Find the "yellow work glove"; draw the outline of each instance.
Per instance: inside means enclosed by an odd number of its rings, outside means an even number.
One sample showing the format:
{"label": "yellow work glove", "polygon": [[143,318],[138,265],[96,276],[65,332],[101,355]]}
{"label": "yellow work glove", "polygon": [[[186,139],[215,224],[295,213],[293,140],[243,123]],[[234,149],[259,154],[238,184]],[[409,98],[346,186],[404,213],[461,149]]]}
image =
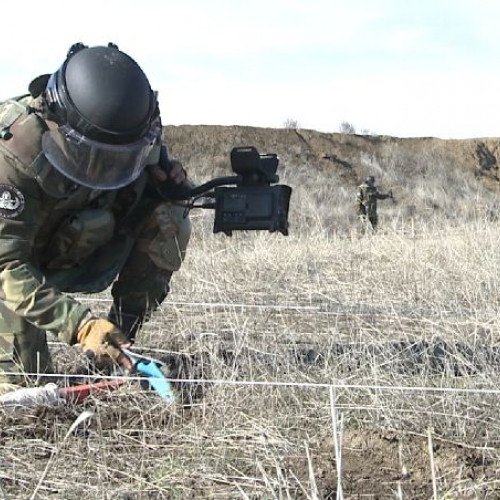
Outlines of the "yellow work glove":
{"label": "yellow work glove", "polygon": [[130,342],[117,326],[105,319],[99,318],[92,318],[82,323],[76,333],[76,340],[85,354],[96,358],[96,361],[107,361],[111,360],[127,368],[131,367],[127,357],[122,352],[120,347],[130,347]]}

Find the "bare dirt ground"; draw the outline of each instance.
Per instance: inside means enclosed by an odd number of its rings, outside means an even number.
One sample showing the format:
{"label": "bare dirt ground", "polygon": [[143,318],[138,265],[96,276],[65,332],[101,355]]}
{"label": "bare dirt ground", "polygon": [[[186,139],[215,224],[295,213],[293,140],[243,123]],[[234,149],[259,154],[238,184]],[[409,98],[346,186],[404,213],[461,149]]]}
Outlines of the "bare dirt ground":
{"label": "bare dirt ground", "polygon": [[[197,411],[176,415],[177,425],[172,422],[173,417],[147,417],[150,427],[145,428],[144,415],[131,411],[110,412],[107,405],[117,405],[116,400],[91,405],[98,413],[97,422],[77,432],[63,445],[59,444],[57,459],[51,460],[54,448],[77,414],[76,410],[45,410],[23,421],[4,422],[13,428],[2,431],[3,460],[2,487],[5,498],[28,498],[35,489],[39,478],[50,462],[52,468],[38,491],[38,498],[323,498],[336,498],[337,478],[333,439],[318,439],[306,432],[296,432],[297,443],[286,442],[283,435],[273,435],[252,427],[233,429],[233,434],[222,434],[215,429],[200,436],[194,429],[192,420],[203,418]],[[382,429],[348,430],[342,435],[342,483],[344,498],[432,498],[433,489],[427,436]],[[498,480],[498,457],[492,450],[435,438],[432,445],[435,471],[439,478],[440,498],[496,498],[499,490],[493,486]],[[307,475],[312,463],[314,478]],[[116,418],[120,418],[120,429],[116,430]],[[450,486],[448,492],[441,490],[446,483]],[[308,426],[319,425],[312,419]],[[270,453],[276,456],[268,463]],[[265,446],[267,453],[258,452]]]}

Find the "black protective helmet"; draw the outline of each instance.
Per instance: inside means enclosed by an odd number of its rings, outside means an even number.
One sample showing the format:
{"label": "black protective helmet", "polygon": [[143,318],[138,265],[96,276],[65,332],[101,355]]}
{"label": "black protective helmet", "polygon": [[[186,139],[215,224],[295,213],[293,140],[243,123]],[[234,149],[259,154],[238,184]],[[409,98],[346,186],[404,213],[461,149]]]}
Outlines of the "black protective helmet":
{"label": "black protective helmet", "polygon": [[373,186],[375,183],[375,177],[373,176],[368,176],[367,178],[366,176],[365,183],[369,186]]}
{"label": "black protective helmet", "polygon": [[114,189],[128,184],[137,178],[145,167],[150,152],[161,133],[161,126],[156,95],[151,89],[147,77],[137,63],[113,44],[88,48],[80,43],[72,46],[63,64],[49,79],[44,94],[47,107],[47,118],[55,122],[57,127],[45,132],[42,138],[42,148],[48,160],[63,174],[78,183],[96,189]]}

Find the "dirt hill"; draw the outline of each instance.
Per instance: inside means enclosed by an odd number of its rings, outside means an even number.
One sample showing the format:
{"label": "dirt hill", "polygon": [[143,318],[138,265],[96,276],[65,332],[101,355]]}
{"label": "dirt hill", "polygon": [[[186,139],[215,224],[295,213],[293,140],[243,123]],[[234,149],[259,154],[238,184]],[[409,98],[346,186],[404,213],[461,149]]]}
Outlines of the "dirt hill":
{"label": "dirt hill", "polygon": [[356,184],[369,172],[382,178],[397,171],[409,179],[428,176],[434,163],[444,163],[461,172],[483,178],[491,189],[498,189],[499,183],[500,138],[483,138],[460,140],[444,140],[430,137],[418,138],[400,138],[384,136],[331,133],[323,133],[312,130],[278,129],[235,126],[184,125],[164,127],[172,154],[183,160],[187,165],[198,168],[213,159],[213,164],[219,167],[228,161],[229,152],[233,146],[254,145],[262,152],[277,152],[285,168],[301,166],[312,167],[320,173],[336,173],[348,183]]}
{"label": "dirt hill", "polygon": [[[477,216],[478,211],[490,217],[497,212],[496,194],[500,188],[499,166],[500,162],[500,138],[482,138],[462,140],[445,140],[434,138],[399,138],[387,136],[323,133],[311,130],[262,128],[235,126],[167,126],[164,131],[170,147],[171,155],[183,161],[196,181],[205,180],[214,175],[226,174],[230,171],[229,152],[234,146],[253,145],[261,152],[276,152],[280,158],[279,177],[294,188],[296,198],[309,197],[308,205],[327,225],[335,221],[338,227],[348,226],[353,220],[352,214],[345,208],[353,206],[355,187],[368,175],[374,175],[381,189],[392,189],[399,204],[394,206],[384,203],[382,209],[394,219],[428,219],[429,214],[446,221]],[[331,199],[337,201],[332,207]],[[330,210],[325,210],[326,201]]]}

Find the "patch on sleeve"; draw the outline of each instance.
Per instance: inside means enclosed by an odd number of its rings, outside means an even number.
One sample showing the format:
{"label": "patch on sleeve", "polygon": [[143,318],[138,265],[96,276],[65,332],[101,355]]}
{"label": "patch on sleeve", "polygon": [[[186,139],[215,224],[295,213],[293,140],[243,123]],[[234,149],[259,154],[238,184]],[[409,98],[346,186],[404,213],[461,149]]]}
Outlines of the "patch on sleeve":
{"label": "patch on sleeve", "polygon": [[9,219],[14,218],[20,214],[23,210],[25,205],[25,200],[24,196],[19,189],[13,186],[2,184],[0,184],[0,217]]}

